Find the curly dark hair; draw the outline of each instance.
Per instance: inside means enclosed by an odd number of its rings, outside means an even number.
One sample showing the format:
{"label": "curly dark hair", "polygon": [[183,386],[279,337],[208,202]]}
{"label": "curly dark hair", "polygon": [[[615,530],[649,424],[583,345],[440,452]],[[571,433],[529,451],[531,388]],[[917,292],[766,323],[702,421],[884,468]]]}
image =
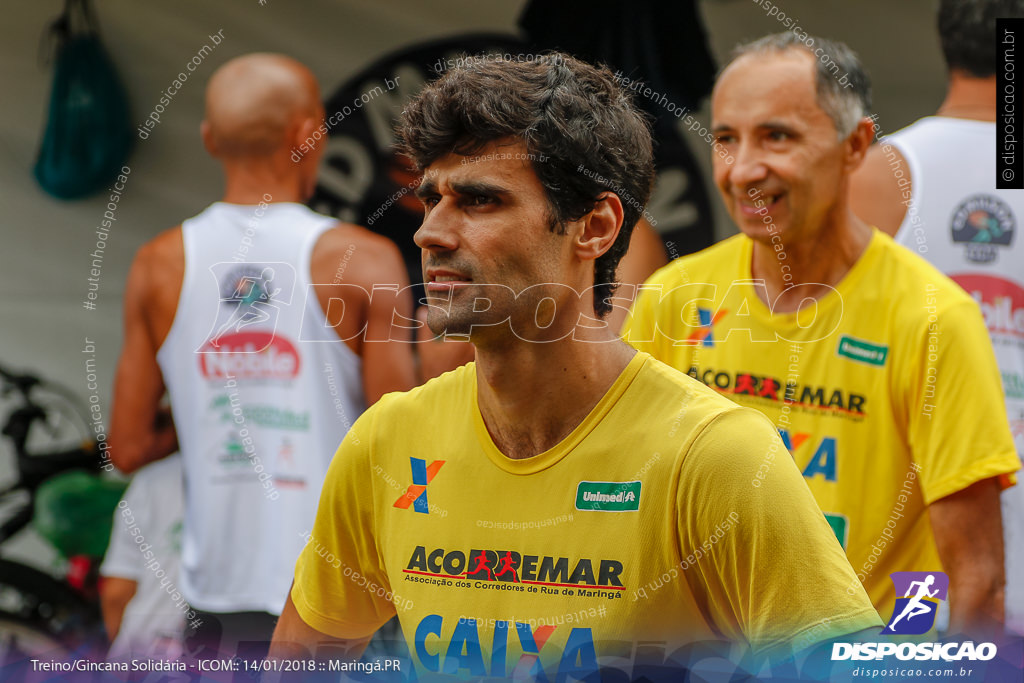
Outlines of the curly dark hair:
{"label": "curly dark hair", "polygon": [[616,290],[615,272],[651,192],[654,176],[652,143],[649,124],[607,67],[591,65],[560,52],[548,52],[530,59],[509,59],[486,55],[456,60],[457,66],[426,86],[404,109],[397,126],[400,151],[411,158],[419,171],[450,153],[472,156],[490,142],[509,137],[524,141],[535,172],[546,193],[552,232],[564,233],[567,223],[581,218],[593,209],[600,194],[609,190],[620,197],[625,215],[619,235],[609,250],[595,261],[594,309],[602,317],[613,309],[608,300]]}

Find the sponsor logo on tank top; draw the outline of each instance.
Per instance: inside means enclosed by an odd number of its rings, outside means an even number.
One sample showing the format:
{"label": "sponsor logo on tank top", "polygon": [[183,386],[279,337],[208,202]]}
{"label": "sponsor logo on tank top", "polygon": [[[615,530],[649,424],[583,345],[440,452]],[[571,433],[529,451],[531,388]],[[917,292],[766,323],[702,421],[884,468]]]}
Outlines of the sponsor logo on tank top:
{"label": "sponsor logo on tank top", "polygon": [[212,341],[203,346],[198,353],[200,372],[208,380],[224,380],[232,376],[238,380],[290,380],[298,375],[300,367],[299,355],[293,343],[282,335],[263,331],[228,333],[218,338],[218,345],[214,346]]}
{"label": "sponsor logo on tank top", "polygon": [[[269,348],[280,320],[282,308],[290,306],[296,279],[294,267],[287,263],[267,262],[243,264],[220,262],[209,267],[216,283],[218,300],[216,316],[206,337],[196,352],[201,354],[223,352],[225,344],[232,345],[232,353],[262,353]],[[241,349],[236,342],[240,334],[257,331],[264,333],[262,345],[255,345],[256,336],[248,339],[254,345]]]}
{"label": "sponsor logo on tank top", "polygon": [[282,488],[299,489],[305,489],[307,485],[305,477],[299,472],[295,457],[295,449],[290,439],[283,437],[278,446],[276,462],[278,469],[274,477],[274,484]]}
{"label": "sponsor logo on tank top", "polygon": [[305,432],[310,431],[311,417],[309,410],[299,412],[267,404],[257,404],[247,403],[242,405],[237,393],[222,393],[214,396],[208,406],[208,411],[212,414],[216,414],[220,423],[234,423],[236,419],[236,414],[245,422],[264,427],[281,430]]}
{"label": "sponsor logo on tank top", "polygon": [[1010,246],[1014,234],[1016,221],[1011,208],[1005,203],[992,195],[974,195],[969,197],[954,210],[951,221],[952,242],[966,244],[966,258],[973,263],[993,263],[998,257],[998,249]]}
{"label": "sponsor logo on tank top", "polygon": [[1024,339],[1024,288],[1009,280],[993,276],[977,274],[954,274],[950,277],[973,297],[981,309],[987,328],[996,343],[1000,337],[1011,337],[1019,340]]}

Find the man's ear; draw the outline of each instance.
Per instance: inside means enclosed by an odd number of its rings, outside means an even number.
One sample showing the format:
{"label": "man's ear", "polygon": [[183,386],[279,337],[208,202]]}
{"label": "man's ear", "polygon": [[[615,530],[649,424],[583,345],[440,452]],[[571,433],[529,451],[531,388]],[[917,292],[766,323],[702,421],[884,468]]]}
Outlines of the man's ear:
{"label": "man's ear", "polygon": [[624,214],[621,200],[614,192],[606,191],[599,196],[593,209],[580,220],[582,227],[575,237],[575,252],[583,260],[595,260],[609,250],[617,238],[622,226]]}
{"label": "man's ear", "polygon": [[305,143],[311,149],[303,154],[308,154],[319,147],[326,142],[327,135],[321,135],[318,141],[313,135],[323,121],[322,117],[319,121],[314,117],[310,116],[303,116],[302,118],[292,122],[292,128],[293,134],[289,142],[292,149],[299,148]]}
{"label": "man's ear", "polygon": [[207,120],[204,119],[200,125],[200,132],[203,145],[210,156],[216,158],[218,157],[218,151],[216,143],[213,136],[211,127]]}
{"label": "man's ear", "polygon": [[849,135],[844,143],[844,151],[846,155],[845,165],[847,172],[851,173],[861,165],[874,139],[874,122],[869,117],[862,117],[853,132]]}

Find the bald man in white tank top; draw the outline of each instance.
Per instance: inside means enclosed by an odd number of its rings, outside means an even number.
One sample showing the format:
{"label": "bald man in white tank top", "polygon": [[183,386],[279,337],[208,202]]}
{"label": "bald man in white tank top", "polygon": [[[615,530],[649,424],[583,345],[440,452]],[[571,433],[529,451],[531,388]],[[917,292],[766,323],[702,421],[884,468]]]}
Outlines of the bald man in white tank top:
{"label": "bald man in white tank top", "polygon": [[[267,641],[284,603],[296,560],[313,522],[325,472],[342,438],[362,411],[387,392],[408,390],[416,384],[411,343],[394,314],[412,317],[412,303],[399,250],[386,238],[311,211],[302,203],[312,195],[323,144],[294,163],[290,153],[323,125],[324,112],[315,78],[305,66],[280,55],[254,54],[233,59],[218,70],[208,83],[201,135],[207,151],[222,164],[225,180],[224,197],[196,216],[157,236],[138,251],[130,272],[125,295],[125,338],[116,378],[110,438],[112,461],[126,473],[181,449],[185,482],[185,517],[180,595],[201,616],[195,628],[211,648],[230,648],[241,640]],[[172,410],[159,406],[166,389]]]}

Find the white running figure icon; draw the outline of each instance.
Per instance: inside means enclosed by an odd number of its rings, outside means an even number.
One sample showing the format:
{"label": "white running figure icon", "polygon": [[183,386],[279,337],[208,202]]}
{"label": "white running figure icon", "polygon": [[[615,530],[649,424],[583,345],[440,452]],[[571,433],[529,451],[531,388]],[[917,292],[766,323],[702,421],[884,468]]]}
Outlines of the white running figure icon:
{"label": "white running figure icon", "polygon": [[895,625],[905,616],[910,620],[914,617],[931,611],[929,607],[922,602],[922,598],[927,597],[931,598],[938,594],[939,590],[937,587],[933,592],[928,590],[935,582],[934,575],[930,574],[922,581],[916,581],[911,583],[908,588],[906,597],[915,591],[914,587],[918,586],[917,592],[911,598],[903,610],[888,626],[888,630],[894,630]]}

